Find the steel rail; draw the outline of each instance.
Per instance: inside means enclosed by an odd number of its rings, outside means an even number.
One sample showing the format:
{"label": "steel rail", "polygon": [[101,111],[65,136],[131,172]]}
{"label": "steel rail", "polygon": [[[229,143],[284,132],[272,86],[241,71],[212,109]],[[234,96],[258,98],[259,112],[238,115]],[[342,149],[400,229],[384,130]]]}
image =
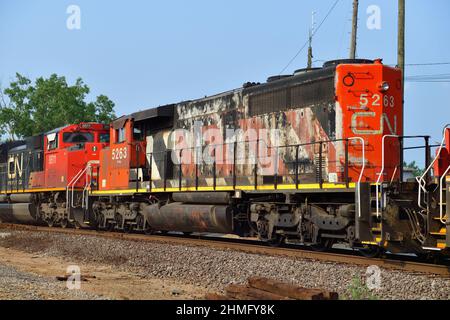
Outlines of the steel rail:
{"label": "steel rail", "polygon": [[132,241],[140,241],[180,245],[185,245],[214,248],[214,249],[231,250],[253,254],[288,257],[289,258],[306,259],[361,266],[371,266],[375,265],[382,268],[407,272],[417,273],[432,274],[450,278],[450,266],[400,260],[375,258],[367,258],[360,256],[330,252],[320,252],[294,248],[274,247],[266,246],[254,240],[249,240],[241,239],[194,236],[190,237],[173,235],[154,235],[134,234],[102,231],[83,229],[67,229],[25,225],[21,225],[6,223],[0,223],[0,229],[42,232],[99,237]]}

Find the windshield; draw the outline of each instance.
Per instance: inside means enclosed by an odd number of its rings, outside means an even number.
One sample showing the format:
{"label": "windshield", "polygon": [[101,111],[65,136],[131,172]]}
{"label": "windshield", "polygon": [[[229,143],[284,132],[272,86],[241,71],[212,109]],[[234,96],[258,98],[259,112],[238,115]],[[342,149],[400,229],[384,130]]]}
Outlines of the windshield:
{"label": "windshield", "polygon": [[63,142],[66,143],[81,143],[94,142],[94,137],[92,133],[72,132],[74,133],[71,133],[67,132],[63,134]]}

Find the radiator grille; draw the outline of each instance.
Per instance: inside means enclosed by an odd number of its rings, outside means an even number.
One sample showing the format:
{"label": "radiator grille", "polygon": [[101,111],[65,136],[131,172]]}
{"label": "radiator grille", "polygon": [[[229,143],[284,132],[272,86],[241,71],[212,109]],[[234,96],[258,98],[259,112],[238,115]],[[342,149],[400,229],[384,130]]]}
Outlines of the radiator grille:
{"label": "radiator grille", "polygon": [[327,103],[334,100],[335,93],[334,86],[334,77],[328,77],[321,79],[285,87],[284,88],[252,94],[249,98],[249,115],[254,116],[288,110],[308,107],[319,104]]}

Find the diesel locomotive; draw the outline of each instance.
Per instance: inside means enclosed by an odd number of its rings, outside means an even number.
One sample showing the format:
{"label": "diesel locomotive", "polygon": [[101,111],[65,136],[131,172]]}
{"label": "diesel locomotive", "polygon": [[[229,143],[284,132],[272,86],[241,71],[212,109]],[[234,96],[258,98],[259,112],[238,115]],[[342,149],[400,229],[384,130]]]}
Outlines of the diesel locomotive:
{"label": "diesel locomotive", "polygon": [[[443,141],[433,157],[428,136],[404,136],[403,131],[403,99],[401,70],[383,64],[381,60],[358,60],[330,60],[322,68],[302,69],[291,75],[270,77],[266,83],[245,83],[241,88],[199,99],[156,107],[121,117],[109,124],[84,123],[72,125],[20,141],[4,143],[0,149],[0,221],[66,227],[70,226],[115,231],[154,233],[174,231],[188,233],[202,232],[254,236],[273,245],[287,242],[310,246],[319,250],[330,248],[334,243],[342,243],[373,256],[384,250],[422,254],[436,253],[449,254],[450,240],[446,199],[450,193],[446,181],[450,166],[450,130],[445,129]],[[403,165],[404,141],[410,139],[423,140],[426,169],[423,176],[404,182]]]}

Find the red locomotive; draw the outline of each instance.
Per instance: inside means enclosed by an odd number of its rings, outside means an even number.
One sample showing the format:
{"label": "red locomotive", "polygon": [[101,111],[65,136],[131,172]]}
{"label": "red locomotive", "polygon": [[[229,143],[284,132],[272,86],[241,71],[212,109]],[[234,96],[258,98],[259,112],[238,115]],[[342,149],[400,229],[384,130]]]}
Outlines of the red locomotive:
{"label": "red locomotive", "polygon": [[1,220],[32,223],[38,221],[46,222],[50,225],[56,223],[63,226],[67,226],[70,220],[66,197],[72,189],[79,191],[85,188],[87,183],[96,183],[98,171],[93,169],[98,168],[101,150],[109,145],[109,125],[90,123],[82,123],[78,125],[71,125],[15,143],[8,149],[8,144],[4,145],[1,151],[0,184],[1,195],[0,202],[0,212]]}
{"label": "red locomotive", "polygon": [[[95,227],[102,229],[147,232],[162,231],[232,233],[244,236],[257,236],[263,241],[272,243],[291,242],[324,249],[340,241],[367,254],[376,254],[382,249],[394,252],[447,252],[450,245],[446,209],[441,190],[450,167],[448,145],[440,148],[434,161],[430,160],[428,137],[407,137],[403,135],[402,75],[400,70],[382,64],[381,60],[341,60],[328,62],[322,68],[298,70],[292,75],[270,77],[266,83],[247,83],[241,88],[202,99],[172,104],[134,113],[117,119],[108,127],[98,124],[82,124],[61,129],[18,143],[3,146],[0,155],[2,165],[0,197],[0,220]],[[414,138],[424,138],[427,171],[415,181],[403,182],[403,141]],[[438,179],[431,179],[431,168]]]}

